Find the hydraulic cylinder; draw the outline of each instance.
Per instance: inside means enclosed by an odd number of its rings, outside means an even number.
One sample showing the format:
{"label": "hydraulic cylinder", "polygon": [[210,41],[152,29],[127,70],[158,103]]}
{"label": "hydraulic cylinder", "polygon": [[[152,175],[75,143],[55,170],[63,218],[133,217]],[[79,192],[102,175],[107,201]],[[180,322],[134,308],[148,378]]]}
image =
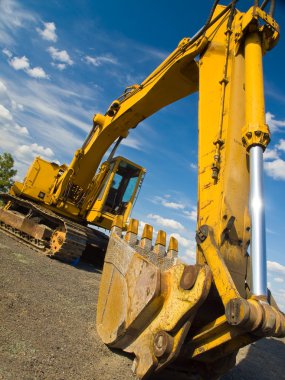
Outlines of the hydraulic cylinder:
{"label": "hydraulic cylinder", "polygon": [[269,131],[265,121],[263,78],[262,61],[262,48],[260,35],[256,30],[247,34],[245,42],[245,83],[246,105],[246,116],[248,145],[247,146],[250,158],[250,190],[249,205],[251,220],[251,240],[250,244],[251,252],[252,274],[252,294],[259,296],[267,296],[266,246],[265,229],[264,196],[263,195],[263,152],[269,140]]}

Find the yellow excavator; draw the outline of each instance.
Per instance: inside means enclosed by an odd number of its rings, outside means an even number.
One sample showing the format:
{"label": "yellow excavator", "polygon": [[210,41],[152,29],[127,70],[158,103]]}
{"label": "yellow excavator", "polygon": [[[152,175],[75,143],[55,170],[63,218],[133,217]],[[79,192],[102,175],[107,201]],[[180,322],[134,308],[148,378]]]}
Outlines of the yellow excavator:
{"label": "yellow excavator", "polygon": [[[236,0],[224,7],[215,0],[206,23],[194,37],[183,39],[173,53],[140,84],[127,88],[123,94],[111,104],[105,115],[95,114],[94,126],[85,144],[75,155],[69,167],[47,163],[39,159],[35,161],[23,183],[15,183],[6,198],[8,203],[0,215],[1,223],[9,229],[14,216],[19,217],[19,228],[13,227],[25,235],[24,228],[32,213],[32,230],[36,231],[41,226],[41,218],[60,221],[47,240],[54,251],[60,253],[69,242],[69,223],[77,235],[73,249],[80,239],[79,221],[96,224],[111,229],[101,280],[97,310],[97,329],[102,341],[110,347],[134,355],[133,371],[137,379],[144,379],[165,369],[182,373],[190,379],[217,379],[234,365],[237,352],[242,347],[266,336],[285,337],[285,318],[267,287],[265,225],[263,198],[263,154],[270,140],[270,132],[265,120],[262,56],[278,42],[280,28],[273,17],[275,0],[256,1],[247,12],[240,12],[236,7]],[[153,243],[153,226],[145,224],[142,237],[138,237],[138,220],[126,218],[144,173],[144,169],[124,159],[111,157],[94,177],[94,169],[111,143],[117,140],[115,145],[143,120],[161,108],[194,92],[199,92],[198,190],[197,249],[195,265],[187,265],[178,258],[178,241],[172,237],[166,249],[166,232],[159,231]],[[117,190],[114,175],[120,170],[120,159],[126,171],[122,171],[121,177],[129,183],[131,178],[136,178],[130,202],[125,204],[122,190],[115,208],[103,199],[103,195],[113,199],[113,189]],[[28,214],[24,216],[23,209],[30,207]]]}
{"label": "yellow excavator", "polygon": [[[145,169],[123,157],[114,157],[115,152],[121,141],[128,133],[120,128],[115,129],[111,127],[102,129],[98,122],[98,115],[94,120],[94,126],[80,150],[77,150],[70,165],[59,165],[37,157],[29,168],[23,183],[15,182],[8,193],[0,195],[6,203],[4,208],[0,209],[0,226],[2,230],[20,239],[25,243],[59,260],[75,264],[79,261],[83,253],[89,249],[89,253],[103,257],[108,243],[108,236],[97,229],[90,228],[89,224],[110,230],[115,217],[121,215],[125,225],[145,176]],[[107,159],[96,172],[105,153],[115,140],[115,144]]]}
{"label": "yellow excavator", "polygon": [[[265,121],[262,56],[278,42],[279,26],[273,18],[275,2],[264,1],[260,6],[257,0],[246,13],[238,12],[235,0],[227,6],[221,6],[215,1],[210,16],[205,25],[192,39],[183,39],[171,55],[143,82],[119,102],[115,101],[116,113],[111,121],[104,119],[104,126],[109,122],[115,125],[121,121],[132,127],[136,125],[139,117],[143,118],[169,103],[195,92],[199,91],[198,189],[197,246],[196,265],[187,265],[178,259],[178,242],[171,237],[167,249],[165,232],[159,231],[153,243],[153,226],[145,225],[142,236],[138,239],[138,221],[131,219],[124,234],[122,218],[118,216],[114,221],[102,273],[97,311],[97,330],[104,343],[112,347],[134,355],[133,370],[138,379],[145,379],[152,374],[157,374],[166,367],[173,370],[173,378],[179,371],[194,379],[217,379],[234,365],[237,352],[240,348],[265,336],[285,337],[285,315],[281,312],[267,287],[265,225],[262,176],[263,172],[263,153],[270,140],[270,131]],[[268,5],[269,12],[264,11]]]}

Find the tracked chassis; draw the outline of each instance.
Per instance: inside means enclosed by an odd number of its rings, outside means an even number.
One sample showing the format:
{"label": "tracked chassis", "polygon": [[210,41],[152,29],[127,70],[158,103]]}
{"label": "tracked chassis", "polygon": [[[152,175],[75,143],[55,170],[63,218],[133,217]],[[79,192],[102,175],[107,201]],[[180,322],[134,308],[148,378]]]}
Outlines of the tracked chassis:
{"label": "tracked chassis", "polygon": [[30,201],[26,200],[7,194],[1,194],[1,197],[8,206],[0,210],[0,229],[12,236],[15,237],[31,247],[52,257],[68,263],[76,263],[80,258],[87,247],[92,247],[94,254],[104,254],[106,250],[108,242],[108,236],[97,230],[92,229],[85,225],[81,224],[75,222],[57,215],[51,211]]}

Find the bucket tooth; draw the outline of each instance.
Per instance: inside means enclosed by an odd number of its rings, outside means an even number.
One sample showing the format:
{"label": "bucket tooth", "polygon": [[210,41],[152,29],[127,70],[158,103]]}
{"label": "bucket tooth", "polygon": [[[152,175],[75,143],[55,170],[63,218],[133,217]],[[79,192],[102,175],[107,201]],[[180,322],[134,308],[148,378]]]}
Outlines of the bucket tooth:
{"label": "bucket tooth", "polygon": [[167,257],[170,258],[177,258],[178,254],[178,240],[172,236],[171,237],[169,243],[169,244],[167,252]]}
{"label": "bucket tooth", "polygon": [[125,241],[128,242],[129,245],[133,247],[137,242],[138,228],[139,224],[138,220],[134,219],[130,219],[130,221],[128,225],[127,230],[125,237]]}
{"label": "bucket tooth", "polygon": [[160,259],[164,257],[166,253],[165,249],[166,245],[166,232],[162,230],[159,230],[157,236],[155,244],[153,251],[158,257]]}
{"label": "bucket tooth", "polygon": [[123,216],[121,215],[117,215],[114,219],[111,230],[111,232],[116,234],[120,237],[121,237],[123,228]]}
{"label": "bucket tooth", "polygon": [[149,225],[150,224],[145,224],[142,235],[142,237],[139,243],[139,246],[143,249],[144,253],[147,253],[151,251],[152,247],[153,230],[153,226]]}
{"label": "bucket tooth", "polygon": [[[137,235],[131,236],[131,229],[137,232],[137,220],[134,225],[129,227],[124,239],[130,246],[134,248],[136,252],[158,267],[163,271],[168,269],[172,266],[177,263],[178,249],[178,241],[173,237],[170,238],[169,245],[166,252],[166,244],[167,236],[165,231],[161,230],[158,231],[154,246],[152,246],[153,231],[153,227],[149,224],[145,224],[141,239],[142,240],[137,240]],[[129,242],[132,237],[133,242]],[[135,241],[136,239],[136,243],[132,243]]]}

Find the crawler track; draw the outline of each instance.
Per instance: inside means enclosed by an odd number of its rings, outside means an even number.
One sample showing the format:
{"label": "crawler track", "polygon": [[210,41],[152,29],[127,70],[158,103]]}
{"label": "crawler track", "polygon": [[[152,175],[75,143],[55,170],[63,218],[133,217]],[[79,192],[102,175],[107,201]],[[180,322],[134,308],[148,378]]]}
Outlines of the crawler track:
{"label": "crawler track", "polygon": [[95,252],[105,253],[108,242],[108,237],[99,231],[95,230],[83,225],[62,217],[43,207],[30,201],[26,200],[7,194],[0,195],[8,205],[7,209],[0,209],[0,229],[4,232],[15,238],[20,239],[25,245],[42,252],[52,257],[68,263],[74,263],[81,257],[87,246],[92,246]]}

